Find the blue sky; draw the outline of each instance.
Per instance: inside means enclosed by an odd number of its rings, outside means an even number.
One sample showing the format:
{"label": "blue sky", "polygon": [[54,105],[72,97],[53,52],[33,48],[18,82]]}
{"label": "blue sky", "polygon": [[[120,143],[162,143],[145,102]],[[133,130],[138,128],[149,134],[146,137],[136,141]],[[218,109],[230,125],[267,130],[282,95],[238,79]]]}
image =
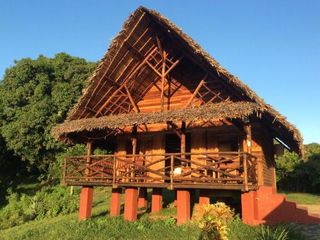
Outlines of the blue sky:
{"label": "blue sky", "polygon": [[120,29],[124,21],[138,6],[142,5],[156,10],[179,26],[227,69],[246,83],[263,98],[284,115],[301,130],[306,143],[315,142],[320,142],[320,1],[315,0],[293,1],[285,0],[279,1],[229,0],[165,1],[144,1],[66,0],[45,1],[41,0],[12,0],[8,1],[0,0],[0,80],[6,68],[13,65],[13,61],[26,57],[36,58],[40,54],[51,56],[59,52],[64,52],[93,61],[99,60],[107,49],[111,40]]}

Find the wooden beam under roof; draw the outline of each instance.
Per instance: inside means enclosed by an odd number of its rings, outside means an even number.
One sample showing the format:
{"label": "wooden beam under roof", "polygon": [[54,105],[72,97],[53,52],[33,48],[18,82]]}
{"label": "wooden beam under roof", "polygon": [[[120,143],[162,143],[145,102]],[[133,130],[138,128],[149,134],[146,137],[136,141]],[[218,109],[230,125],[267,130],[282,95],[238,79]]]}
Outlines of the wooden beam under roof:
{"label": "wooden beam under roof", "polygon": [[165,78],[165,63],[167,55],[167,54],[164,50],[162,53],[162,63],[161,80],[161,111],[164,111],[164,94]]}
{"label": "wooden beam under roof", "polygon": [[125,89],[129,98],[130,101],[133,107],[135,112],[140,112],[139,108],[134,101],[132,96],[127,86],[128,85],[125,85]]}
{"label": "wooden beam under roof", "polygon": [[139,67],[135,68],[133,72],[121,83],[121,87],[116,90],[109,98],[99,109],[95,115],[96,116],[107,106],[111,99],[113,95],[114,96],[121,90],[124,85],[138,70],[145,64],[148,59],[157,49],[156,46],[144,59],[138,66]]}
{"label": "wooden beam under roof", "polygon": [[127,41],[128,41],[131,36],[136,28],[137,28],[139,24],[142,20],[145,15],[145,11],[140,17],[127,36],[124,40],[121,45],[118,49],[117,53],[115,54],[108,67],[105,71],[101,78],[99,79],[98,83],[94,89],[88,101],[88,103],[95,94],[95,92],[98,88],[100,84],[100,83],[104,77],[105,77],[114,61],[118,55],[122,47],[125,43]]}
{"label": "wooden beam under roof", "polygon": [[198,85],[190,98],[185,107],[189,107],[192,102],[198,93],[200,89],[205,82],[205,81],[207,78],[208,74],[206,74],[203,79],[202,79]]}

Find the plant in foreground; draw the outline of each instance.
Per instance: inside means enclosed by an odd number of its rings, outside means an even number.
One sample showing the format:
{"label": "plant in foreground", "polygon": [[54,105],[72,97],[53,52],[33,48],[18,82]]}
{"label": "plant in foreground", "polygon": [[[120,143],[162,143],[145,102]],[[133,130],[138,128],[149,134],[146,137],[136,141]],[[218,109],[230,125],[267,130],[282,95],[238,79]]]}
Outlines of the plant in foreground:
{"label": "plant in foreground", "polygon": [[289,232],[287,228],[283,227],[272,228],[268,226],[261,226],[260,230],[256,239],[259,240],[288,240],[288,234]]}
{"label": "plant in foreground", "polygon": [[201,239],[220,240],[228,240],[228,228],[227,226],[229,221],[233,219],[235,213],[228,206],[221,202],[218,202],[214,204],[203,205],[200,207],[201,215],[199,222],[199,226],[202,231]]}

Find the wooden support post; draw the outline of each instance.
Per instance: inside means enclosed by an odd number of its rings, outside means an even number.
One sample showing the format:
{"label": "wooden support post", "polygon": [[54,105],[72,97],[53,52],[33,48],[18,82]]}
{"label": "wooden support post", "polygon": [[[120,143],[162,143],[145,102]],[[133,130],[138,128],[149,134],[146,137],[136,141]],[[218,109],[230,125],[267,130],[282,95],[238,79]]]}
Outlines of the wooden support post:
{"label": "wooden support post", "polygon": [[[131,139],[132,145],[132,163],[135,168],[136,161],[137,147],[137,127],[138,126],[134,125],[132,131],[132,135]],[[134,171],[133,173],[132,171],[131,177],[135,177]]]}
{"label": "wooden support post", "polygon": [[112,190],[110,204],[110,216],[119,216],[120,214],[121,204],[121,200],[122,188],[113,188]]}
{"label": "wooden support post", "polygon": [[244,129],[246,136],[246,152],[251,154],[252,150],[252,134],[251,125],[249,124],[245,124]]}
{"label": "wooden support post", "polygon": [[[80,196],[80,200],[79,217],[78,216],[79,221],[87,219],[91,217],[92,208],[93,196],[93,188],[89,186],[83,186],[81,192]],[[86,157],[86,164],[87,168],[85,170],[85,174],[86,176],[90,175],[90,171],[89,168],[88,168],[91,162],[92,146],[92,142],[87,142],[86,147],[87,152]]]}
{"label": "wooden support post", "polygon": [[147,202],[148,204],[147,197],[147,188],[140,187],[139,191],[138,204],[138,208],[147,208]]}
{"label": "wooden support post", "polygon": [[[181,130],[181,140],[180,138],[181,144],[181,159],[184,160],[186,156],[185,157],[186,149],[186,134],[185,129],[186,131],[186,125],[184,121],[182,121]],[[185,162],[182,162],[182,165],[185,165]]]}
{"label": "wooden support post", "polygon": [[[244,127],[245,134],[245,144],[244,148],[245,152],[251,154],[252,152],[252,134],[251,125],[248,123],[246,123]],[[243,170],[244,184],[244,190],[247,191],[248,191],[248,164],[247,166],[248,157],[249,156],[245,155],[243,157],[243,166],[244,172]],[[258,164],[259,166],[259,163]]]}
{"label": "wooden support post", "polygon": [[208,190],[202,189],[200,189],[199,201],[199,205],[203,205],[210,204],[210,197],[208,193]]}
{"label": "wooden support post", "polygon": [[137,154],[136,150],[137,152],[137,126],[135,125],[134,127],[133,125],[132,132],[131,140],[132,144],[132,155],[136,155]]}
{"label": "wooden support post", "polygon": [[162,194],[162,188],[153,188],[152,196],[151,211],[152,213],[156,213],[162,210],[163,199]]}
{"label": "wooden support post", "polygon": [[191,205],[190,190],[186,189],[178,189],[177,192],[177,223],[178,225],[183,224],[189,221],[191,216]]}
{"label": "wooden support post", "polygon": [[172,153],[170,156],[170,189],[173,190],[174,176],[174,156]]}
{"label": "wooden support post", "polygon": [[128,221],[134,221],[137,219],[138,201],[138,189],[133,187],[127,187],[125,190],[125,202],[124,215],[124,219]]}
{"label": "wooden support post", "polygon": [[80,198],[80,203],[79,214],[78,219],[79,221],[89,219],[91,216],[92,211],[93,193],[93,188],[89,186],[83,186],[81,191]]}
{"label": "wooden support post", "polygon": [[243,160],[243,167],[244,171],[243,172],[244,178],[243,182],[244,180],[244,190],[247,191],[248,191],[248,178],[247,163],[247,155],[244,155]]}
{"label": "wooden support post", "polygon": [[88,175],[86,176],[90,175],[89,165],[91,164],[92,147],[92,142],[87,142],[86,145],[86,167],[87,167],[85,171],[85,175]]}

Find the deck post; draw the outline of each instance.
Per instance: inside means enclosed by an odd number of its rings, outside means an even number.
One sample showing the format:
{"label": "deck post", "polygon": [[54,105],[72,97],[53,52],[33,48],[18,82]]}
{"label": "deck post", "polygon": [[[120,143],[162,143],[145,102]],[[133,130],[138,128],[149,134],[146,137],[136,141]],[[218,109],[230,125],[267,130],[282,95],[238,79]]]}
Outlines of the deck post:
{"label": "deck post", "polygon": [[156,213],[162,210],[163,199],[162,194],[162,188],[153,188],[152,195],[151,211],[152,213]]}
{"label": "deck post", "polygon": [[80,198],[80,203],[79,214],[78,219],[79,221],[88,219],[91,217],[93,198],[93,187],[91,186],[83,186],[81,191]]}
{"label": "deck post", "polygon": [[200,190],[199,201],[199,205],[203,205],[210,204],[210,198],[207,191],[209,190],[201,189]]}
{"label": "deck post", "polygon": [[124,219],[128,221],[134,221],[137,219],[138,201],[138,189],[134,187],[127,187],[125,190],[125,200],[124,215]]}
{"label": "deck post", "polygon": [[186,154],[185,156],[186,150],[186,125],[184,121],[182,121],[181,125],[180,142],[181,155],[182,165],[186,165],[186,162],[182,162],[184,161],[185,161]]}
{"label": "deck post", "polygon": [[147,206],[148,201],[147,200],[147,188],[141,187],[140,187],[139,191],[138,204],[138,208],[146,208]]}
{"label": "deck post", "polygon": [[[80,202],[78,219],[79,221],[83,220],[88,219],[91,217],[92,210],[93,196],[93,187],[91,186],[83,186],[81,190],[80,198]],[[90,141],[86,143],[86,164],[85,175],[88,176],[90,175],[90,171],[89,168],[88,168],[91,162],[92,146],[92,141],[91,143]],[[87,178],[87,182],[91,179]]]}
{"label": "deck post", "polygon": [[119,216],[120,214],[121,204],[121,200],[122,188],[112,188],[111,198],[110,203],[110,216]]}
{"label": "deck post", "polygon": [[[136,163],[137,146],[137,127],[135,124],[132,129],[131,139],[132,149],[132,161],[134,167]],[[132,172],[131,175],[131,177],[135,177],[135,172]]]}
{"label": "deck post", "polygon": [[[248,122],[246,123],[245,123],[244,127],[245,135],[246,133],[245,140],[244,149],[246,153],[251,154],[252,152],[252,130],[251,126],[249,122]],[[248,170],[247,161],[248,156],[245,154],[243,157],[243,167],[244,171],[243,173],[244,183],[244,187],[245,191],[248,191]],[[259,166],[259,163],[258,164]],[[259,175],[259,172],[258,173]]]}
{"label": "deck post", "polygon": [[91,163],[92,147],[92,142],[87,142],[86,145],[86,168],[85,173],[87,176],[90,175],[90,171],[89,167]]}
{"label": "deck post", "polygon": [[190,190],[186,189],[178,189],[177,192],[177,223],[178,225],[183,224],[189,221],[191,216],[191,205]]}

